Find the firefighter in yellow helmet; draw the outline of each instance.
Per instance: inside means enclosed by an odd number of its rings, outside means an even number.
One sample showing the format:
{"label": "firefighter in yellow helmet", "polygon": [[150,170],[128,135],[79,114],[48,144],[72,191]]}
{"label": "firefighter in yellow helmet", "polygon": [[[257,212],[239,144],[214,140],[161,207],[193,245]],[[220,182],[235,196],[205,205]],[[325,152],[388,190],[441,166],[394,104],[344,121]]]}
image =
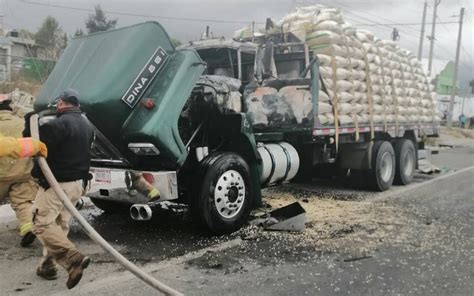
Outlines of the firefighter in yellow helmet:
{"label": "firefighter in yellow helmet", "polygon": [[24,126],[24,120],[13,114],[10,106],[11,100],[7,97],[0,97],[0,200],[9,197],[12,207],[15,212],[19,225],[21,238],[21,247],[27,247],[34,241],[35,236],[32,232],[32,211],[31,207],[37,192],[38,186],[31,175],[31,170],[33,165],[31,157],[42,150],[45,155],[46,148],[42,142],[28,138],[22,138],[22,133]]}

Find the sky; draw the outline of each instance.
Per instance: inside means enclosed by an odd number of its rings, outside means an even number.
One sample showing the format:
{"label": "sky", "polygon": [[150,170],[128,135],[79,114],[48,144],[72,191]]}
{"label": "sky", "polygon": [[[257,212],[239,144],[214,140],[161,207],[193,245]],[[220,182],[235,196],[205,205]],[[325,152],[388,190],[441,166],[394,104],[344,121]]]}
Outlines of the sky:
{"label": "sky", "polygon": [[[95,5],[99,4],[111,19],[117,18],[119,27],[150,20],[155,20],[161,23],[170,35],[184,42],[198,39],[208,24],[215,36],[224,36],[230,38],[235,30],[255,22],[264,23],[267,16],[277,21],[296,7],[314,4],[324,4],[328,6],[340,8],[347,20],[358,27],[370,30],[379,38],[389,39],[393,28],[396,27],[400,33],[399,45],[417,53],[419,43],[424,0],[265,0],[111,0],[0,0],[0,8],[5,28],[26,29],[35,32],[48,15],[55,17],[65,31],[71,36],[78,27],[84,30],[84,22]],[[437,22],[453,22],[448,24],[440,24],[436,26],[434,57],[440,63],[455,59],[459,16],[461,7],[465,7],[465,20],[463,25],[462,46],[460,58],[460,81],[462,88],[470,79],[474,79],[474,0],[440,0]],[[431,35],[431,25],[435,0],[428,0],[427,23],[424,36]],[[424,38],[423,58],[427,58],[429,51],[429,40]],[[417,25],[392,25],[395,24],[413,24]],[[61,8],[56,6],[65,6],[73,8]]]}

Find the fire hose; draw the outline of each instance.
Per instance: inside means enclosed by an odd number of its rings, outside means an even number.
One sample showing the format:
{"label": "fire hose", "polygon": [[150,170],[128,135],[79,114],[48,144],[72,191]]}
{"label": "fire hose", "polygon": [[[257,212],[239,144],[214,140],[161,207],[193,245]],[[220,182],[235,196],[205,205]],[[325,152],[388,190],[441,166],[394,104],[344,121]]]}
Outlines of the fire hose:
{"label": "fire hose", "polygon": [[[106,240],[101,237],[83,217],[71,202],[60,186],[47,163],[45,158],[39,156],[37,159],[39,165],[45,177],[53,190],[66,209],[77,221],[89,237],[111,255],[115,258],[115,260],[134,275],[153,288],[167,295],[184,295],[162,283],[132,263],[111,246]],[[38,120],[38,115],[31,116],[30,121],[31,133],[33,138],[39,139]]]}

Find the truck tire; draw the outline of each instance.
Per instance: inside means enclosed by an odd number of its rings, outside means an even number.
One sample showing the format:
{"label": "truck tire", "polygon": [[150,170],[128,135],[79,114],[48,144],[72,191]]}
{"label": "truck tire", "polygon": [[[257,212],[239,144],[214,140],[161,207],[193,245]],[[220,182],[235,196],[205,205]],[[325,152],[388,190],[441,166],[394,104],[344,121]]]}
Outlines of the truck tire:
{"label": "truck tire", "polygon": [[394,178],[395,174],[395,153],[393,148],[390,142],[386,141],[376,141],[373,146],[372,151],[372,168],[366,171],[367,177],[367,184],[370,189],[377,191],[385,191],[389,189],[393,183]]}
{"label": "truck tire", "polygon": [[410,184],[413,180],[416,168],[416,153],[415,146],[411,140],[407,139],[399,139],[394,143],[394,147],[396,163],[396,169],[394,183],[398,185],[405,185]]}
{"label": "truck tire", "polygon": [[111,201],[98,198],[90,198],[91,202],[98,208],[102,210],[107,214],[112,213],[124,213],[128,212],[131,205],[126,203],[118,202]]}
{"label": "truck tire", "polygon": [[201,162],[201,166],[199,170],[199,176],[195,180],[195,189],[192,193],[197,195],[191,198],[191,211],[195,219],[196,219],[213,233],[218,235],[231,233],[241,228],[243,224],[247,221],[250,213],[254,195],[252,186],[249,167],[245,160],[237,154],[227,152],[209,155]]}

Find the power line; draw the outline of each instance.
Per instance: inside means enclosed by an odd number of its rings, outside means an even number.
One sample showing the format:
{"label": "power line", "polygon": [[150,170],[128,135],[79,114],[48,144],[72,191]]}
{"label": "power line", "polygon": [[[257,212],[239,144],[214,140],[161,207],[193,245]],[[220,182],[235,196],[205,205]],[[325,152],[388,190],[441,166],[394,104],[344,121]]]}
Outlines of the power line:
{"label": "power line", "polygon": [[[393,28],[387,26],[393,25],[391,26],[404,26],[421,25],[421,23],[389,23],[385,24],[374,21],[370,21],[373,23],[363,24],[355,24],[353,25],[362,26],[369,26],[367,27],[376,26],[386,26],[388,31],[388,29],[392,30]],[[448,24],[459,24],[459,22],[453,21],[448,21],[444,22],[440,20],[442,22],[437,22],[437,24],[442,24],[444,29],[449,32],[445,25]],[[472,58],[462,44],[462,49],[466,56],[468,56],[472,63]],[[411,37],[414,38],[417,37],[411,34],[406,31],[402,31],[407,34],[407,37]],[[440,47],[444,50],[449,51],[449,50],[438,44],[439,48]],[[345,11],[345,13],[351,14],[358,16],[356,15],[358,14]],[[376,16],[381,19],[383,19],[390,20],[386,18]],[[415,29],[409,28],[419,33],[420,31]],[[337,4],[344,6],[338,2],[334,1]],[[366,13],[367,15],[371,15],[370,13]],[[345,6],[347,8],[351,7]],[[429,24],[433,24],[431,23],[426,23]]]}
{"label": "power line", "polygon": [[[349,11],[354,8],[352,8],[348,6],[340,4],[341,3],[335,3],[337,4],[348,9],[344,11],[345,14],[352,15],[354,19],[354,17],[359,18],[366,22],[368,22],[377,26],[385,27],[391,30],[393,30],[393,27],[384,24],[373,20],[360,14]],[[405,34],[409,35],[418,39],[419,36],[416,36],[411,33],[406,31],[407,30],[400,30],[400,31],[405,33]],[[304,2],[301,4],[314,4],[314,2]]]}
{"label": "power line", "polygon": [[[381,23],[382,22],[375,21],[363,15],[364,14],[368,16],[373,18],[374,17],[381,19],[385,21],[394,22],[393,20],[386,18],[367,12],[362,12],[360,11],[357,13],[352,10],[356,10],[352,7],[347,5],[345,5],[339,2],[333,1],[336,4],[346,8],[348,10],[344,11],[345,13],[360,17],[365,19],[372,23],[374,23],[378,25],[387,26],[389,26]],[[419,31],[415,29],[408,27],[406,28],[412,30],[419,34]],[[401,31],[406,33],[407,34],[411,34],[404,30],[399,30]],[[391,30],[394,28],[390,28]]]}
{"label": "power line", "polygon": [[[144,14],[130,13],[114,11],[104,10],[104,12],[113,15],[130,16],[152,18],[174,20],[190,21],[197,22],[218,23],[241,24],[248,24],[253,22],[251,21],[238,21],[226,20],[206,19],[194,18],[174,17],[155,15]],[[96,11],[94,9],[82,8],[62,5],[46,3],[37,2],[33,1],[21,0],[20,1],[26,4],[58,8],[79,11],[92,12]],[[260,22],[254,22],[257,24],[264,24],[266,23]]]}
{"label": "power line", "polygon": [[[207,19],[192,18],[176,17],[170,17],[164,16],[143,14],[129,13],[113,11],[103,11],[105,12],[114,15],[131,16],[151,18],[157,18],[175,20],[180,20],[202,22],[224,23],[243,24],[248,24],[253,22],[251,21],[239,21]],[[35,2],[36,1],[20,0],[22,2],[28,4],[65,9],[90,12],[94,12],[93,9],[74,7],[54,4]],[[422,23],[382,23],[374,22],[372,23],[366,23],[354,24],[361,26],[416,26]],[[459,22],[442,22],[445,24],[456,24]],[[296,4],[305,4],[295,1],[293,2]],[[266,23],[260,22],[254,22],[257,24],[264,24]]]}
{"label": "power line", "polygon": [[[469,53],[465,48],[463,44],[461,42],[461,48],[464,54],[469,60],[472,65],[473,60],[472,56]],[[444,30],[450,35],[452,33],[445,27],[447,26],[443,25],[443,22],[438,22],[436,23],[441,23]],[[441,21],[441,20],[438,16],[437,18]],[[458,21],[457,23],[459,23]]]}
{"label": "power line", "polygon": [[[392,31],[394,27],[389,25],[385,25],[380,23],[374,22],[367,24],[358,23],[354,23],[354,26],[367,27],[378,27],[379,29],[383,29],[388,31]],[[404,30],[399,30],[402,32],[407,36],[415,39],[418,40],[419,36],[417,36],[411,33]],[[359,19],[356,17],[352,16],[348,16],[346,17],[352,21],[356,21]]]}
{"label": "power line", "polygon": [[[380,25],[387,26],[387,25],[392,26],[418,26],[422,24],[423,23],[383,23],[377,24],[379,23],[373,24],[375,23],[363,23],[361,24],[356,24],[354,25],[365,26],[376,26]],[[444,22],[438,22],[435,24],[459,24],[459,22],[451,21],[448,21]],[[426,25],[430,25],[432,24],[431,22],[427,22]]]}
{"label": "power line", "polygon": [[[393,20],[383,17],[380,16],[372,13],[370,13],[366,11],[362,11],[358,12],[367,15],[371,17],[375,17],[382,20],[386,21],[393,22]],[[342,4],[336,1],[335,2],[335,3],[340,5],[349,9],[355,10],[354,8],[346,5],[342,5]],[[415,29],[411,28],[408,29],[415,30],[417,34],[419,31]]]}

